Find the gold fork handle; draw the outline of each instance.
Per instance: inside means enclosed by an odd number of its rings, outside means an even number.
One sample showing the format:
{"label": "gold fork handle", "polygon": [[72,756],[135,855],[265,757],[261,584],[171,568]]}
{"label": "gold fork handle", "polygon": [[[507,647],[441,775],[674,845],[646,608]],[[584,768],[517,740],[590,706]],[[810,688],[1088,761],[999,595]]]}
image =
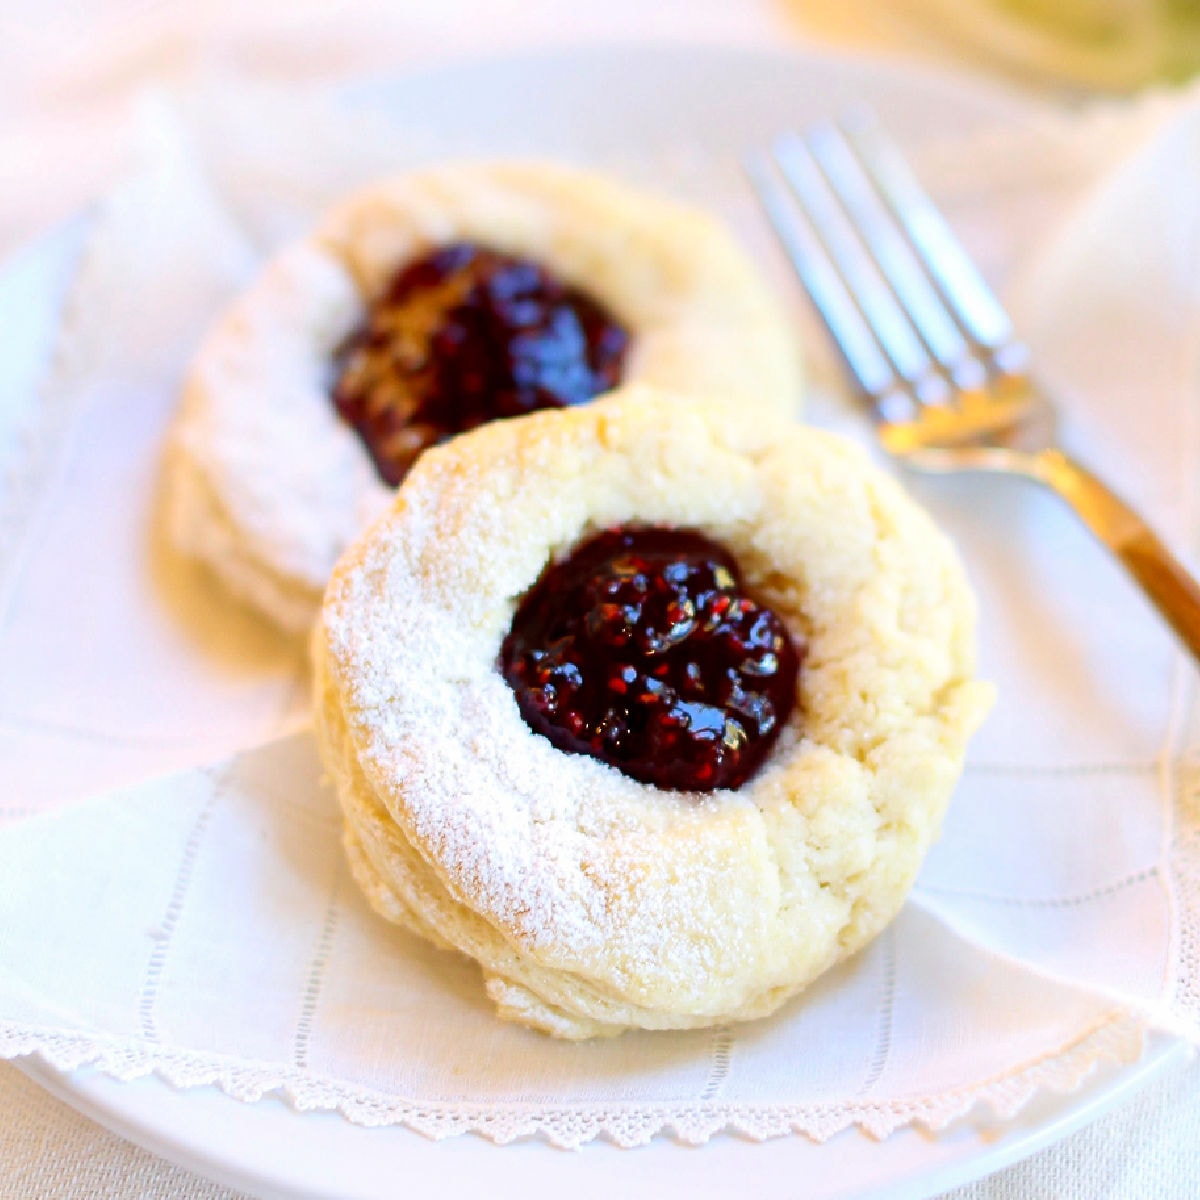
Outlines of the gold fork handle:
{"label": "gold fork handle", "polygon": [[1031,474],[1066,500],[1095,535],[1114,553],[1199,665],[1200,661],[1200,586],[1140,516],[1086,468],[1055,447],[1033,455]]}

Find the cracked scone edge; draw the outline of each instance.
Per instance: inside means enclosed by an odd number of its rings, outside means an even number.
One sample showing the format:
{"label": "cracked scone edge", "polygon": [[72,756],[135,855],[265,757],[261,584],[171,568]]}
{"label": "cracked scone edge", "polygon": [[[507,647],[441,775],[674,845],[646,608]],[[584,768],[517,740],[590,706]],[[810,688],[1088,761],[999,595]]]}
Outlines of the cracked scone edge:
{"label": "cracked scone edge", "polygon": [[616,182],[593,172],[543,162],[457,162],[414,171],[355,193],[332,209],[308,237],[285,248],[267,263],[257,280],[219,316],[190,366],[167,452],[167,529],[176,547],[207,564],[233,593],[291,633],[307,633],[330,572],[343,548],[392,500],[356,434],[338,418],[328,393],[333,352],[362,320],[366,300],[379,294],[398,265],[449,241],[465,239],[536,260],[605,305],[634,338],[624,380],[731,398],[795,414],[799,409],[800,377],[795,335],[753,264],[722,225],[701,211]]}
{"label": "cracked scone edge", "polygon": [[[989,704],[990,688],[974,681],[974,605],[956,554],[927,516],[856,448],[829,434],[771,420],[733,423],[726,408],[697,404],[688,409],[647,389],[631,387],[587,407],[491,425],[426,454],[407,480],[391,513],[356,544],[334,572],[314,639],[317,724],[328,768],[338,787],[354,874],[373,906],[386,917],[478,959],[501,1014],[567,1038],[615,1033],[624,1028],[693,1028],[764,1015],[878,933],[904,901],[960,772],[966,740]],[[562,753],[528,729],[495,663],[516,602],[550,558],[599,528],[625,523],[663,523],[697,529],[730,548],[741,565],[747,590],[771,606],[808,645],[797,713],[759,774],[739,790],[696,797],[639,784],[593,758]]]}

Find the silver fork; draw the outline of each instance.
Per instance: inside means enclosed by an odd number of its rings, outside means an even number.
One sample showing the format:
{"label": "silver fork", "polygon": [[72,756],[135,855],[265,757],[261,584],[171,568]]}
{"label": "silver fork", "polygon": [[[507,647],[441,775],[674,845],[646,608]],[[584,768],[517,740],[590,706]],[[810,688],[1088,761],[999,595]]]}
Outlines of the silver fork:
{"label": "silver fork", "polygon": [[882,444],[902,461],[918,469],[937,472],[982,470],[1023,475],[1051,488],[1073,508],[1096,537],[1113,552],[1191,654],[1200,664],[1200,587],[1142,518],[1091,472],[1055,444],[1055,408],[1030,373],[1028,352],[1016,338],[1009,318],[895,147],[869,112],[859,111],[842,120],[778,139],[771,154],[751,158],[745,166],[773,228],[840,351],[858,389],[873,407]]}

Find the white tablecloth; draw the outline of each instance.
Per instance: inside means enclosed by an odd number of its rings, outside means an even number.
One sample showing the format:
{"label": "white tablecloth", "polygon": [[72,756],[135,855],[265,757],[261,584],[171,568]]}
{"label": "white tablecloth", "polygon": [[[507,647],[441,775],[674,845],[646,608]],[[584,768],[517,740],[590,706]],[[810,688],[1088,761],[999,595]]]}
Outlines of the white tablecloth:
{"label": "white tablecloth", "polygon": [[[0,131],[0,254],[80,208],[121,172],[125,121],[133,96],[145,82],[182,79],[214,63],[254,69],[278,79],[326,80],[444,60],[458,55],[597,40],[651,38],[759,45],[819,40],[951,62],[959,52],[905,17],[902,5],[875,5],[863,0],[663,0],[651,6],[637,0],[565,3],[529,0],[520,5],[454,0],[428,6],[417,0],[352,0],[335,7],[312,0],[239,6],[228,0],[144,4],[141,0],[114,0],[101,7],[78,0],[25,0],[5,13],[8,31],[0,49],[0,86],[6,94]],[[953,1193],[957,1197],[1060,1197],[1066,1200],[1132,1200],[1146,1196],[1190,1198],[1200,1193],[1200,1062],[1175,1068],[1103,1120],[1001,1174]],[[204,1200],[236,1194],[172,1166],[99,1128],[52,1098],[10,1065],[0,1070],[0,1199],[132,1197]]]}

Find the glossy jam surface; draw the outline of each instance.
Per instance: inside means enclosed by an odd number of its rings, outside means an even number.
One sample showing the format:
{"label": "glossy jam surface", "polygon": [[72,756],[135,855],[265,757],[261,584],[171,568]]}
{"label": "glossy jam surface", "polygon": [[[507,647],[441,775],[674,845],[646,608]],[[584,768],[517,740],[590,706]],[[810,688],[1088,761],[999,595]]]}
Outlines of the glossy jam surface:
{"label": "glossy jam surface", "polygon": [[522,600],[501,651],[501,667],[528,725],[562,750],[601,758],[634,779],[670,790],[703,791],[741,786],[761,764],[793,710],[801,655],[778,616],[745,595],[733,556],[701,534],[684,530],[649,527],[606,531],[585,542],[567,558],[550,566]]}
{"label": "glossy jam surface", "polygon": [[422,450],[446,438],[497,418],[581,403],[619,383],[629,336],[594,300],[556,279],[540,265],[467,243],[448,244],[401,268],[369,310],[364,325],[338,350],[333,398],[338,412],[361,435],[383,480],[397,485]]}

